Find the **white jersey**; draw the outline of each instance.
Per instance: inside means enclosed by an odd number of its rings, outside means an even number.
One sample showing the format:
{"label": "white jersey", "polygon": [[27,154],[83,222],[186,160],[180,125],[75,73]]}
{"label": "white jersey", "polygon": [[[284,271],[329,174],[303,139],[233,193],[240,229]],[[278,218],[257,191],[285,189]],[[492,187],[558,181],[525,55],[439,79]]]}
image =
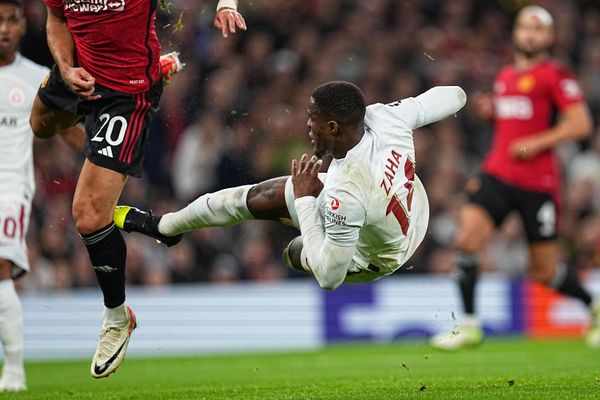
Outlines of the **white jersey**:
{"label": "white jersey", "polygon": [[[425,190],[415,173],[415,154],[412,130],[456,113],[466,102],[464,91],[458,87],[436,87],[415,98],[410,98],[388,104],[372,104],[367,107],[364,122],[364,134],[360,142],[346,153],[344,158],[333,160],[324,180],[324,187],[317,199],[309,196],[296,199],[290,213],[295,222],[299,224],[303,240],[302,261],[304,269],[311,270],[323,288],[332,289],[344,281],[349,282],[374,280],[391,273],[400,267],[411,257],[426,234],[429,216],[429,206]],[[291,203],[286,193],[286,202]]]}
{"label": "white jersey", "polygon": [[354,257],[354,264],[349,271],[350,276],[363,270],[374,272],[381,276],[390,274],[406,262],[424,238],[428,226],[429,206],[425,190],[415,174],[415,154],[412,131],[415,127],[420,126],[422,110],[412,98],[389,104],[374,104],[367,107],[364,121],[365,131],[362,140],[341,159],[334,159],[329,167],[322,191],[316,202],[324,219],[325,232],[340,244],[356,244],[357,254],[360,258]]}
{"label": "white jersey", "polygon": [[40,84],[49,71],[48,69],[36,64],[17,53],[15,60],[12,64],[0,67],[0,197],[13,197],[19,199],[31,200],[35,191],[32,148],[33,134],[30,127],[29,118],[34,99]]}

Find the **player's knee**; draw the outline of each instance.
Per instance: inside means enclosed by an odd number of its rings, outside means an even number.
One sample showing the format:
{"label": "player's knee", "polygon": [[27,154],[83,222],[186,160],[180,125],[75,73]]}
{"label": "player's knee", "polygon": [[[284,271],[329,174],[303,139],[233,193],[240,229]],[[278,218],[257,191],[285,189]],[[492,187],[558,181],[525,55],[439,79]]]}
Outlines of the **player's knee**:
{"label": "player's knee", "polygon": [[307,272],[303,267],[301,261],[301,254],[303,246],[302,236],[297,236],[299,237],[293,238],[283,252],[283,257],[285,265],[291,268],[301,272]]}
{"label": "player's knee", "polygon": [[475,235],[471,235],[463,233],[461,233],[456,237],[455,244],[455,249],[461,252],[466,253],[473,253],[477,252],[480,248],[482,244],[481,239],[476,237]]}
{"label": "player's knee", "polygon": [[32,113],[29,120],[30,126],[33,133],[36,137],[41,139],[45,139],[49,138],[53,136],[48,128],[48,124],[44,124],[39,116],[33,113]]}
{"label": "player's knee", "polygon": [[248,209],[253,216],[258,219],[271,219],[283,216],[280,214],[288,213],[283,211],[287,209],[285,199],[285,180],[280,178],[275,178],[255,185],[250,189],[247,195],[246,201]]}
{"label": "player's knee", "polygon": [[332,291],[339,287],[343,282],[343,278],[341,279],[340,279],[336,277],[327,277],[319,279],[318,278],[318,282],[321,288],[328,291]]}
{"label": "player's knee", "polygon": [[74,201],[73,206],[72,213],[75,223],[77,231],[82,234],[87,234],[92,233],[106,226],[110,223],[110,219],[95,210],[91,205],[80,202]]}

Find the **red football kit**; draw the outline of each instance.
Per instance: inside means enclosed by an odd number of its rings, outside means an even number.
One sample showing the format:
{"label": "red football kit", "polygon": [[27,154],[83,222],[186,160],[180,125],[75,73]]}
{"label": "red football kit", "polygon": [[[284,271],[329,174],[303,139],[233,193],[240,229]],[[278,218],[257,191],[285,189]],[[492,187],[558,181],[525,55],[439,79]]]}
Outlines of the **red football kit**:
{"label": "red football kit", "polygon": [[161,75],[159,60],[160,54],[160,46],[155,30],[156,8],[156,0],[43,0],[53,11],[64,14],[76,48],[77,64],[85,69],[95,78],[97,83],[110,89],[131,94],[146,92]]}
{"label": "red football kit", "polygon": [[525,189],[550,193],[557,193],[561,184],[561,170],[558,159],[553,148],[541,153],[530,159],[523,160],[514,158],[509,154],[509,146],[516,140],[526,137],[541,134],[553,126],[557,111],[563,110],[569,106],[583,101],[582,93],[571,72],[552,61],[547,60],[527,70],[519,71],[512,65],[504,67],[498,74],[494,84],[495,125],[493,145],[484,162],[484,171],[489,174],[511,185]]}

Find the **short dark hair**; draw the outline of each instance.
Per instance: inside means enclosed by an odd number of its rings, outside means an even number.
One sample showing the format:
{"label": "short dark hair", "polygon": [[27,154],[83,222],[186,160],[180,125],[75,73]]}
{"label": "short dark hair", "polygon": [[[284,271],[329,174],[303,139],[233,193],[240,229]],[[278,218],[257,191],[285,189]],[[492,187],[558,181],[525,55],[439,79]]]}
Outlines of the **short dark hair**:
{"label": "short dark hair", "polygon": [[330,119],[342,124],[351,124],[356,125],[363,122],[366,108],[364,97],[361,90],[357,86],[352,83],[344,81],[332,81],[319,85],[312,93],[312,98],[314,99],[315,111],[321,116],[327,119]]}

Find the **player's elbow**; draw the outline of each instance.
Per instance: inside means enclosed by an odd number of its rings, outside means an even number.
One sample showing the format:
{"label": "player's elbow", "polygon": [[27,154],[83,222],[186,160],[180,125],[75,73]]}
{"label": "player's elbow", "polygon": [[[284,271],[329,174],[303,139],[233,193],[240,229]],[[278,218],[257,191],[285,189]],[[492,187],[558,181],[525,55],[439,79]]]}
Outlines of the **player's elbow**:
{"label": "player's elbow", "polygon": [[322,276],[318,276],[316,277],[319,284],[322,289],[330,291],[334,290],[342,284],[346,275],[334,274],[325,274]]}
{"label": "player's elbow", "polygon": [[587,138],[592,134],[593,126],[592,118],[588,107],[584,104],[578,104],[573,106],[568,111],[564,120],[564,124],[570,133],[570,138],[574,140],[582,140]]}
{"label": "player's elbow", "polygon": [[593,124],[591,116],[588,114],[586,118],[584,118],[581,124],[579,131],[578,139],[585,139],[591,136],[593,129]]}

